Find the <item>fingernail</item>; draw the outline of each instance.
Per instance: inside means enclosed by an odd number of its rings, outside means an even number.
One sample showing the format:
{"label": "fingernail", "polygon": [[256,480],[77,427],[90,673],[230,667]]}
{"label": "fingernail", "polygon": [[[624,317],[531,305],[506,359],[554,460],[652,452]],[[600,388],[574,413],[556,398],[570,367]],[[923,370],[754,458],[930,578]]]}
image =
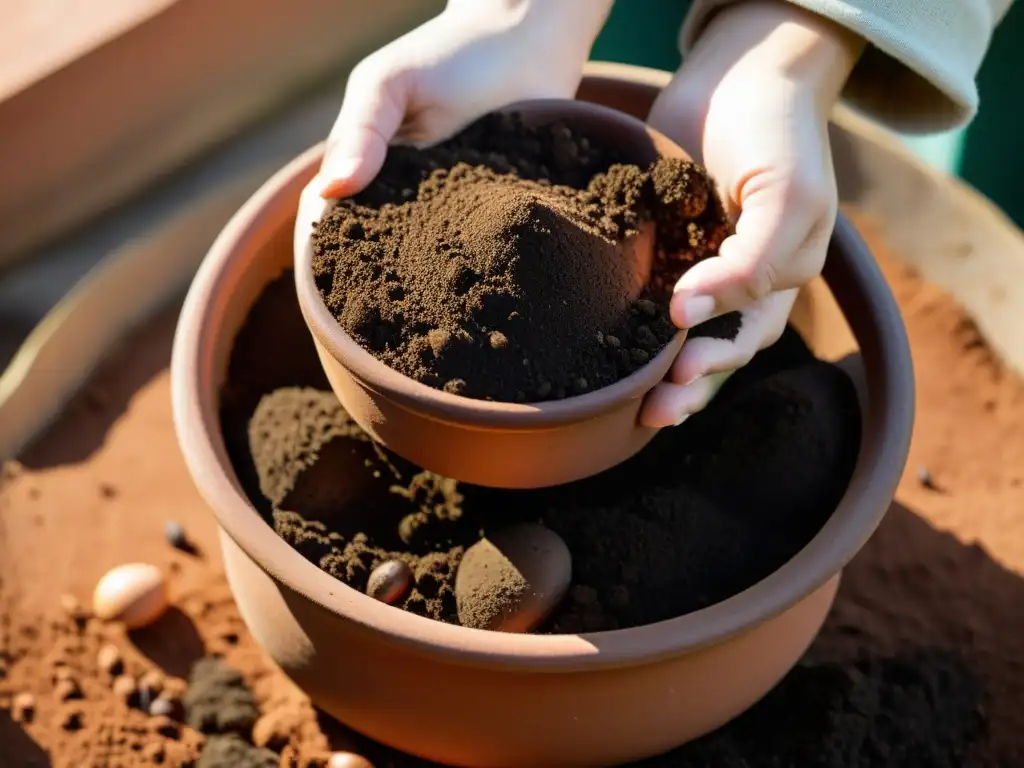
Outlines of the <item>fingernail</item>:
{"label": "fingernail", "polygon": [[680,425],[689,418],[690,414],[684,413],[679,417],[677,421],[675,421],[674,426],[678,426]]}
{"label": "fingernail", "polygon": [[351,185],[351,178],[358,170],[361,161],[357,158],[341,158],[333,161],[321,170],[321,176],[328,180],[321,190],[321,196],[328,199],[344,197]]}
{"label": "fingernail", "polygon": [[682,303],[682,316],[679,320],[682,327],[689,329],[701,324],[712,318],[717,304],[713,296],[701,295],[686,297]]}

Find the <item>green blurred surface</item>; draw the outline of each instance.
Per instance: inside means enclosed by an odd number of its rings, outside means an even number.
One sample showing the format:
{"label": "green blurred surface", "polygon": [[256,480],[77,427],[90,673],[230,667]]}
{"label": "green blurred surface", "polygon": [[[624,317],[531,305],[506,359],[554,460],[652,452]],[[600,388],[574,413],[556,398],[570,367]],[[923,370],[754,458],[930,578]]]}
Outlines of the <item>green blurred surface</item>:
{"label": "green blurred surface", "polygon": [[[918,156],[935,167],[963,178],[995,202],[1020,226],[1024,226],[1024,193],[1018,180],[1024,169],[1024,155],[1016,145],[1016,136],[1024,118],[1024,0],[1019,0],[997,29],[978,79],[982,107],[975,119],[966,129],[921,137],[904,137],[907,144]],[[633,64],[671,71],[677,69],[681,61],[677,46],[678,32],[689,6],[688,0],[618,0],[592,50],[593,59]]]}

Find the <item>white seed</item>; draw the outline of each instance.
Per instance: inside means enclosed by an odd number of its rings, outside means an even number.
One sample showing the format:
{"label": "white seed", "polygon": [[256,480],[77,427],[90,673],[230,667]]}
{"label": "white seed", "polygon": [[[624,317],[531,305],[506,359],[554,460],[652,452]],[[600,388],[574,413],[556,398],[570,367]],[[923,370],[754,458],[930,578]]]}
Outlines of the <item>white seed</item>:
{"label": "white seed", "polygon": [[98,618],[123,622],[128,629],[135,629],[154,623],[168,608],[168,598],[166,580],[160,569],[153,565],[141,563],[132,563],[119,566],[107,572],[100,580],[95,589],[93,597],[93,611]]}

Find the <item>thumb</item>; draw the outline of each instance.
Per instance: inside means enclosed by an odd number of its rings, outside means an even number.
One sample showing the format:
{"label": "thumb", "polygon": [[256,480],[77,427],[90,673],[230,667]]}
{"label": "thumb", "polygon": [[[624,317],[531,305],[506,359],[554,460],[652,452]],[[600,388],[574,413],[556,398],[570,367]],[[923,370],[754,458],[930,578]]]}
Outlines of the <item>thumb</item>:
{"label": "thumb", "polygon": [[671,305],[671,316],[680,327],[691,328],[721,314],[742,309],[762,300],[771,292],[797,287],[820,270],[816,249],[808,247],[817,217],[818,202],[793,193],[785,184],[768,184],[751,193],[744,199],[734,233],[724,240],[717,255],[695,264],[680,279],[675,287]]}
{"label": "thumb", "polygon": [[385,159],[389,142],[399,129],[404,119],[408,97],[406,78],[398,74],[370,66],[365,62],[353,70],[348,81],[342,107],[329,136],[320,175],[326,181],[320,195],[325,198],[340,198],[352,196],[366,187],[380,171]]}

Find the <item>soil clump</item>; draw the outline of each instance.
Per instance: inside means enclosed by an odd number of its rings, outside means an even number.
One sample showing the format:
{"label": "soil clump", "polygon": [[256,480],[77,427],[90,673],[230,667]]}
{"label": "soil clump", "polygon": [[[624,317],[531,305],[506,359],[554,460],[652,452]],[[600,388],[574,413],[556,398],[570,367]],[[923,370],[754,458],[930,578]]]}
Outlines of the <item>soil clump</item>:
{"label": "soil clump", "polygon": [[[527,127],[514,115],[489,115],[438,146],[422,150],[392,147],[382,170],[367,190],[335,205],[313,229],[314,277],[329,310],[360,344],[391,367],[427,385],[467,397],[513,402],[539,402],[580,394],[614,383],[650,361],[677,332],[668,315],[669,289],[690,264],[716,251],[728,229],[721,205],[703,168],[689,161],[662,158],[648,168],[561,125]],[[630,255],[636,243],[650,243],[652,227],[657,241],[652,275]]]}
{"label": "soil clump", "polygon": [[[372,570],[388,560],[405,561],[415,574],[412,588],[397,606],[448,623],[459,623],[454,588],[456,572],[465,550],[485,536],[517,523],[542,523],[563,538],[572,554],[573,580],[567,598],[540,632],[598,631],[640,625],[678,616],[718,602],[766,577],[803,547],[824,524],[846,486],[859,446],[860,415],[852,382],[835,366],[816,360],[795,332],[791,331],[731,379],[708,410],[691,418],[684,429],[663,431],[638,456],[598,476],[564,486],[530,491],[503,491],[467,485],[424,471],[370,441],[353,423],[330,391],[296,377],[291,386],[266,391],[253,412],[239,412],[226,400],[222,421],[241,474],[258,482],[243,485],[278,533],[313,563],[362,592]],[[235,396],[260,378],[281,379],[266,366],[303,370],[289,358],[308,351],[298,347],[283,348],[251,370],[249,343],[262,344],[261,326],[278,323],[295,302],[288,272],[267,288],[239,336],[229,369],[229,389]]]}

